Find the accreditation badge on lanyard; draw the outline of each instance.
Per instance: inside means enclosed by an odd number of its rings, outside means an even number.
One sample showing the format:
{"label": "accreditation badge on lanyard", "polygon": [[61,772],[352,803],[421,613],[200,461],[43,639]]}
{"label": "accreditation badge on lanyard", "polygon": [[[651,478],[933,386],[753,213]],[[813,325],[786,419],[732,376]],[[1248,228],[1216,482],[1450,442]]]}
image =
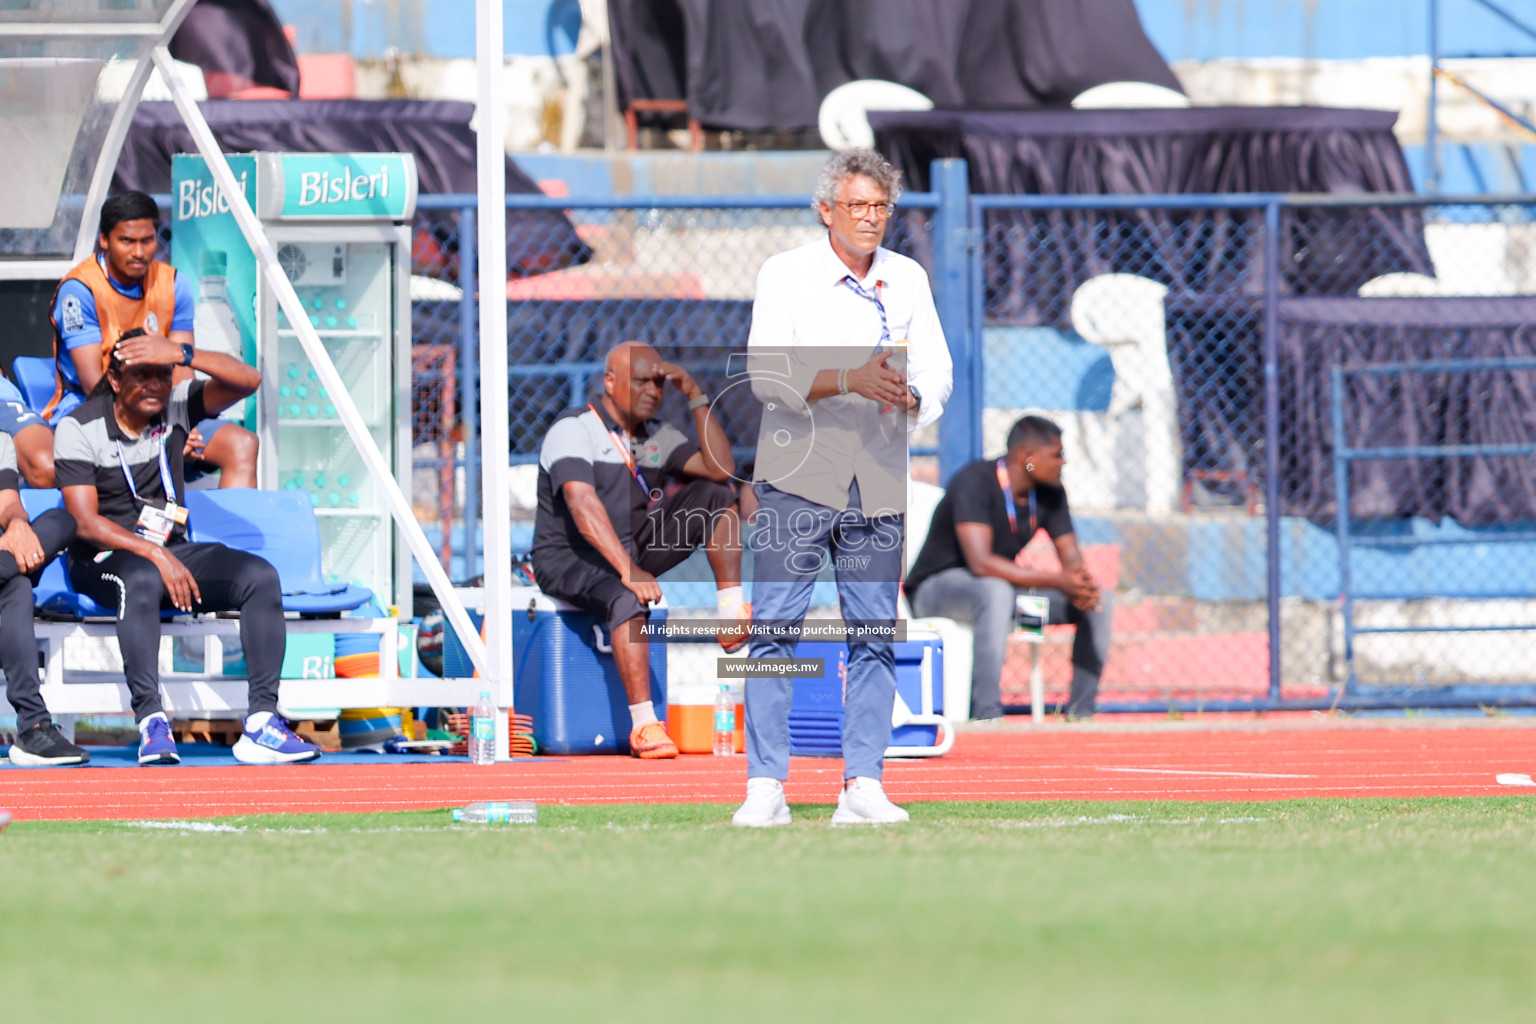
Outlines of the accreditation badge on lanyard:
{"label": "accreditation badge on lanyard", "polygon": [[166,451],[169,432],[162,427],[151,434],[152,439],[158,436],[157,452],[159,468],[166,501],[163,508],[152,505],[138,493],[129,463],[120,441],[116,443],[120,466],[131,494],[141,507],[134,533],[160,547],[165,545],[174,527],[187,523],[187,510],[175,502],[176,493]]}

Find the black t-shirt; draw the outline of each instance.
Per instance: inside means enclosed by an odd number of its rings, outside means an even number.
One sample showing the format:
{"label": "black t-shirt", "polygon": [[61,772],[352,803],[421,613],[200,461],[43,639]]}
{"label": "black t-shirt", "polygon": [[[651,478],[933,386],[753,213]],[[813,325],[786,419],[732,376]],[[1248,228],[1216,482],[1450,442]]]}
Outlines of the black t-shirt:
{"label": "black t-shirt", "polygon": [[927,537],[908,577],[906,588],[910,599],[924,580],[936,573],[967,565],[956,528],[957,523],[981,523],[992,527],[992,552],[1000,557],[1013,560],[1038,530],[1044,528],[1053,540],[1074,533],[1066,494],[1062,487],[1038,485],[1030,492],[1033,499],[1033,524],[1030,500],[1016,500],[1017,533],[1010,525],[1004,495],[997,476],[997,460],[978,460],[966,465],[952,477],[945,495],[935,510]]}

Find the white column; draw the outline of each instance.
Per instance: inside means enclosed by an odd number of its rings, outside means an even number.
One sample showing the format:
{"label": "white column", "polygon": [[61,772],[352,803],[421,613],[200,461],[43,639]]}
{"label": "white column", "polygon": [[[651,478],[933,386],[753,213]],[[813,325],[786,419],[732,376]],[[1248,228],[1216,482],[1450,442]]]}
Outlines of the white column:
{"label": "white column", "polygon": [[507,375],[506,214],[504,121],[505,109],[501,93],[504,58],[503,0],[476,0],[478,92],[477,131],[478,237],[482,483],[484,542],[485,647],[490,668],[482,670],[498,708],[497,759],[510,757],[506,711],[513,704],[511,623],[510,502],[507,487],[509,443]]}

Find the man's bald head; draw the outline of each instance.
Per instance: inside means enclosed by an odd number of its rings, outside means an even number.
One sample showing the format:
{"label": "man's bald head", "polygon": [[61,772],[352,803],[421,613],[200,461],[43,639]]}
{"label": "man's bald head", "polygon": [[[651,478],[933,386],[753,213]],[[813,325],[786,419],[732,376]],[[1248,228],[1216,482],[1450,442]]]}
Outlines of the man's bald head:
{"label": "man's bald head", "polygon": [[655,364],[661,361],[659,354],[651,345],[637,341],[625,341],[615,346],[608,352],[605,362],[605,373],[627,376],[632,373],[637,361]]}
{"label": "man's bald head", "polygon": [[659,368],[664,361],[652,346],[639,341],[626,341],[610,350],[605,361],[604,392],[612,413],[630,429],[654,415],[660,404],[665,380]]}

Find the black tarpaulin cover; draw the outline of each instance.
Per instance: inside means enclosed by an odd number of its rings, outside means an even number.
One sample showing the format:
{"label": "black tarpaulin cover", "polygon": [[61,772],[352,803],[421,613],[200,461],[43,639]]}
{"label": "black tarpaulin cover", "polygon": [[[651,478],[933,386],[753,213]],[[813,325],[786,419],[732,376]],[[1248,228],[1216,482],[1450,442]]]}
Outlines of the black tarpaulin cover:
{"label": "black tarpaulin cover", "polygon": [[620,104],[632,99],[687,99],[690,113],[706,126],[751,131],[796,130],[815,127],[820,100],[835,87],[857,79],[884,79],[914,88],[944,107],[989,110],[1065,107],[1084,89],[1113,81],[1140,81],[1183,90],[1144,32],[1132,0],[758,0],[750,3],[723,3],[716,0],[610,0],[609,6]]}
{"label": "black tarpaulin cover", "polygon": [[253,85],[281,89],[293,95],[298,95],[300,80],[297,59],[277,16],[266,0],[197,0],[172,38],[169,49],[175,59],[198,65],[204,72],[220,73],[228,77],[233,88],[245,88]]}
{"label": "black tarpaulin cover", "polygon": [[[1393,130],[1395,113],[1336,108],[1250,108],[991,112],[871,112],[878,148],[902,171],[909,188],[927,189],[931,160],[957,157],[967,159],[973,192],[999,194],[1084,195],[1295,193],[1350,194],[1412,192],[1411,178]],[[1252,214],[1217,210],[1005,211],[987,213],[986,308],[989,321],[1019,325],[1068,325],[1072,293],[1085,281],[1104,272],[1133,273],[1191,292],[1260,290],[1262,229]],[[1288,210],[1282,226],[1282,289],[1292,294],[1351,295],[1365,280],[1394,271],[1431,272],[1419,211],[1357,208]]]}
{"label": "black tarpaulin cover", "polygon": [[[1330,380],[1332,367],[1454,359],[1493,360],[1536,356],[1536,297],[1291,299],[1280,302],[1281,502],[1284,513],[1330,523],[1335,515]],[[1346,378],[1345,429],[1351,447],[1438,446],[1457,444],[1530,444],[1536,440],[1536,371],[1494,368],[1487,371],[1357,375]],[[1436,520],[1447,515],[1463,526],[1536,520],[1536,455],[1417,459],[1363,460],[1351,464],[1350,509],[1353,518],[1416,516]],[[1262,404],[1261,376],[1250,380],[1252,401]]]}
{"label": "black tarpaulin cover", "polygon": [[[395,100],[213,100],[198,105],[225,153],[261,151],[286,152],[403,152],[415,155],[421,194],[473,194],[476,190],[476,137],[469,125],[473,104],[443,101]],[[198,150],[172,103],[145,102],[138,106],[117,167],[112,190],[135,189],[153,194],[171,191],[171,156]],[[591,255],[567,218],[557,211],[509,211],[507,218],[509,275],[524,276],[585,262]],[[457,280],[457,212],[441,210],[418,211],[418,271],[449,280]],[[538,193],[538,186],[509,158],[506,162],[507,193]]]}
{"label": "black tarpaulin cover", "polygon": [[[1536,356],[1536,298],[1500,297],[1355,298],[1285,298],[1278,303],[1279,491],[1281,513],[1331,526],[1336,513],[1331,385],[1332,368],[1451,359],[1493,360]],[[1176,390],[1185,479],[1198,479],[1209,489],[1240,500],[1264,493],[1262,304],[1258,297],[1212,298],[1170,294],[1168,301],[1168,353]],[[1353,447],[1471,444],[1526,444],[1536,440],[1536,371],[1494,368],[1479,373],[1417,373],[1349,376],[1344,409],[1348,443]],[[1536,457],[1487,457],[1363,460],[1352,462],[1350,511],[1353,518],[1450,517],[1463,526],[1536,520]],[[1250,346],[1225,345],[1232,336],[1254,338]]]}

